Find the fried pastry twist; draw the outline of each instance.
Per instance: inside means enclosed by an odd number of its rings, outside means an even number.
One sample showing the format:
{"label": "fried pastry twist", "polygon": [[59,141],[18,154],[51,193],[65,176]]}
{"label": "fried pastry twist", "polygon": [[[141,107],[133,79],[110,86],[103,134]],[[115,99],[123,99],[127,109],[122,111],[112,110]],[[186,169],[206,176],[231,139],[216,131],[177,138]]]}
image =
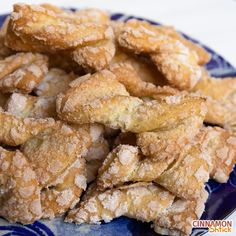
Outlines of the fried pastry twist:
{"label": "fried pastry twist", "polygon": [[66,212],[69,208],[74,206],[78,202],[82,191],[86,189],[86,177],[85,160],[83,157],[87,151],[92,142],[92,137],[89,132],[94,128],[88,127],[80,127],[76,129],[67,125],[58,122],[54,127],[46,130],[28,140],[27,142],[22,145],[21,150],[30,162],[36,173],[40,185],[43,189],[41,194],[42,200],[43,218],[53,218]]}
{"label": "fried pastry twist", "polygon": [[80,156],[78,156],[74,163],[68,166],[62,174],[57,177],[55,181],[50,184],[52,188],[46,188],[42,190],[41,194],[42,210],[43,214],[42,217],[51,219],[55,217],[59,216],[65,213],[68,209],[72,209],[80,200],[81,193],[86,189],[86,179],[85,160]]}
{"label": "fried pastry twist", "polygon": [[39,97],[28,95],[21,94],[17,93],[13,93],[9,99],[6,106],[6,111],[16,116],[24,118],[28,117],[37,118],[44,118],[51,117],[56,118],[56,110],[55,97]]}
{"label": "fried pastry twist", "polygon": [[0,147],[0,206],[0,215],[6,219],[11,222],[19,222],[25,224],[32,223],[40,218],[42,214],[41,206],[40,201],[40,193],[39,184],[36,175],[27,159],[21,152],[17,151],[8,151]]}
{"label": "fried pastry twist", "polygon": [[163,31],[160,27],[154,26],[147,22],[135,20],[131,20],[126,23],[119,36],[118,40],[120,45],[125,48],[138,54],[146,54],[150,56],[150,57],[156,65],[158,69],[166,78],[169,83],[174,86],[182,90],[185,89],[189,89],[194,87],[201,77],[202,73],[201,69],[199,65],[199,59],[196,53],[183,44],[180,40],[175,37],[171,37],[165,33]]}
{"label": "fried pastry twist", "polygon": [[0,61],[0,89],[2,93],[10,92],[14,92],[19,91],[23,93],[29,93],[42,81],[44,77],[47,72],[47,57],[40,54],[26,53],[18,53],[8,57]]}
{"label": "fried pastry twist", "polygon": [[202,47],[198,44],[195,43],[190,40],[189,40],[184,37],[172,27],[168,26],[164,26],[160,25],[162,26],[156,26],[162,33],[168,36],[177,40],[178,40],[192,51],[198,56],[198,63],[199,65],[203,65],[209,62],[211,58],[211,55]]}
{"label": "fried pastry twist", "polygon": [[87,123],[101,123],[109,127],[122,129],[123,131],[140,132],[158,129],[163,129],[172,127],[186,119],[190,114],[193,115],[200,112],[204,116],[205,110],[204,99],[199,97],[183,96],[176,96],[168,97],[160,101],[154,101],[145,102],[139,98],[130,96],[123,85],[116,80],[116,76],[112,73],[106,70],[91,75],[87,75],[74,81],[71,85],[72,87],[63,94],[58,95],[57,100],[57,113],[60,118],[67,121],[80,124]]}
{"label": "fried pastry twist", "polygon": [[105,13],[101,14],[99,13],[101,17],[95,17],[91,20],[89,16],[93,12],[95,15],[95,11],[90,11],[79,13],[74,13],[57,9],[53,6],[46,5],[38,6],[22,4],[15,4],[13,13],[12,13],[6,37],[6,42],[9,47],[19,51],[31,51],[52,53],[57,51],[61,52],[66,51],[70,54],[71,53],[74,60],[86,69],[91,68],[94,70],[102,69],[107,66],[114,55],[115,51],[115,47],[113,41],[113,31],[104,17]]}
{"label": "fried pastry twist", "polygon": [[132,65],[133,64],[122,62],[124,63],[119,63],[113,64],[110,68],[111,72],[112,72],[116,75],[116,79],[121,83],[124,84],[125,87],[130,94],[130,95],[140,97],[147,97],[156,99],[160,99],[167,96],[176,95],[180,92],[179,91],[175,89],[168,86],[160,87],[161,86],[156,86],[152,83],[143,81],[135,69]]}
{"label": "fried pastry twist", "polygon": [[120,185],[126,182],[133,181],[133,182],[142,181],[149,182],[154,181],[167,189],[175,195],[182,198],[191,200],[196,199],[202,196],[204,188],[204,184],[209,179],[210,165],[209,160],[206,160],[207,157],[203,154],[198,144],[195,144],[185,148],[177,157],[173,156],[172,158],[159,160],[154,157],[143,157],[138,153],[138,149],[139,148],[127,145],[121,145],[116,148],[108,155],[99,171],[97,183],[100,189],[110,188],[114,186]]}
{"label": "fried pastry twist", "polygon": [[210,174],[211,178],[212,178],[221,183],[226,183],[233,168],[236,162],[236,136],[230,132],[224,129],[217,127],[204,127],[201,131],[197,136],[197,138],[202,145],[207,149],[207,151],[211,157],[212,162],[212,166]]}
{"label": "fried pastry twist", "polygon": [[72,58],[88,72],[92,71],[99,71],[107,67],[111,61],[115,54],[115,50],[116,50],[113,40],[104,40],[92,45],[90,45],[75,49],[72,53]]}
{"label": "fried pastry twist", "polygon": [[6,144],[7,145],[16,146],[20,145],[24,143],[29,139],[34,136],[46,129],[55,125],[55,123],[54,119],[50,118],[41,119],[29,118],[24,118],[18,117],[6,112],[0,111],[0,143]]}
{"label": "fried pastry twist", "polygon": [[208,194],[205,190],[205,192],[202,198],[201,198],[196,201],[189,201],[181,199],[175,199],[174,203],[162,214],[158,215],[157,218],[154,223],[154,231],[159,234],[164,235],[190,235],[192,230],[192,221],[195,220],[200,219],[205,207],[205,203],[207,199],[208,195]]}
{"label": "fried pastry twist", "polygon": [[99,223],[102,221],[108,222],[115,218],[123,215],[131,218],[135,218],[144,221],[149,222],[155,220],[159,214],[162,214],[169,207],[170,207],[175,197],[167,191],[151,183],[137,183],[108,190],[101,192],[94,190],[85,197],[85,200],[80,203],[79,207],[74,209],[70,211],[66,218],[66,222],[75,222],[79,224],[84,223]]}
{"label": "fried pastry twist", "polygon": [[23,154],[28,158],[32,165],[38,177],[40,184],[45,187],[50,183],[54,181],[57,176],[61,174],[65,170],[67,166],[71,164],[75,161],[77,157],[82,155],[87,152],[87,148],[91,143],[90,136],[86,130],[82,128],[78,130],[75,130],[69,126],[59,122],[55,124],[55,126],[45,130],[27,141],[21,147]]}
{"label": "fried pastry twist", "polygon": [[235,124],[236,116],[235,118],[236,111],[235,107],[236,103],[236,78],[227,78],[219,79],[208,76],[206,76],[201,80],[197,84],[193,89],[193,91],[198,93],[207,97],[207,102],[208,112],[206,116],[206,122],[213,124],[219,125],[227,129],[235,131],[236,129],[236,122]]}
{"label": "fried pastry twist", "polygon": [[[143,57],[139,57],[131,53],[126,52],[119,47],[119,45],[116,45],[116,51],[115,55],[110,63],[110,67],[111,67],[115,64],[130,64],[136,72],[136,73],[140,78],[142,80],[146,82],[161,86],[167,85],[167,83],[164,76],[159,72],[154,64],[147,58]],[[116,23],[118,22],[113,22]]]}
{"label": "fried pastry twist", "polygon": [[150,156],[155,158],[155,160],[161,160],[172,159],[179,155],[182,151],[185,146],[190,144],[194,142],[196,136],[200,131],[202,127],[204,118],[200,113],[198,115],[190,117],[180,124],[172,129],[166,130],[161,130],[157,132],[143,132],[136,135],[137,140],[137,144],[145,156]]}
{"label": "fried pastry twist", "polygon": [[11,20],[10,24],[16,35],[21,39],[27,42],[39,45],[39,50],[43,49],[46,51],[51,51],[61,49],[71,49],[101,40],[108,39],[111,35],[111,28],[110,28],[103,24],[99,24],[87,22],[81,22],[80,18],[70,17],[67,15],[60,14],[56,14],[55,11],[52,11],[43,7],[33,5],[21,4],[15,4],[13,12],[11,16]]}

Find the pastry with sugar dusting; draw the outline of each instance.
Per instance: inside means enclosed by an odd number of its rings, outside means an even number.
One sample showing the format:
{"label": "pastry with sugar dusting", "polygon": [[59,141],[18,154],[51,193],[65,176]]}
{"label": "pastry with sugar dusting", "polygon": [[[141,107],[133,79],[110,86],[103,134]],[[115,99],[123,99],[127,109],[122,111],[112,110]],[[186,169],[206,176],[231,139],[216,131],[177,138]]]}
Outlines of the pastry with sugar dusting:
{"label": "pastry with sugar dusting", "polygon": [[127,90],[130,94],[130,95],[138,97],[144,97],[156,99],[160,99],[163,97],[180,94],[179,93],[179,91],[169,86],[162,86],[164,87],[154,85],[153,83],[143,81],[137,72],[137,70],[133,67],[131,63],[127,62],[123,62],[119,63],[116,63],[110,66],[110,71],[114,73],[116,77],[117,80],[124,85]]}
{"label": "pastry with sugar dusting", "polygon": [[218,182],[223,183],[227,182],[230,174],[233,169],[236,162],[236,135],[231,132],[226,130],[219,127],[203,127],[200,132],[197,136],[197,138],[207,150],[208,154],[211,158],[212,164],[211,169],[210,176]]}
{"label": "pastry with sugar dusting", "polygon": [[180,153],[185,146],[191,144],[195,139],[196,135],[198,135],[203,125],[204,115],[200,114],[190,117],[180,124],[172,129],[156,131],[148,132],[143,132],[136,135],[138,147],[141,149],[142,153],[146,156],[154,157],[157,160],[166,160],[171,159]]}
{"label": "pastry with sugar dusting", "polygon": [[200,219],[201,216],[204,211],[205,207],[205,203],[208,197],[208,195],[207,191],[205,191],[202,197],[196,201],[189,201],[181,199],[176,198],[172,205],[164,213],[157,216],[157,218],[154,222],[153,227],[155,232],[162,235],[190,235],[192,231],[192,221]]}
{"label": "pastry with sugar dusting", "polygon": [[[151,60],[145,57],[140,57],[134,54],[128,52],[121,49],[117,42],[116,45],[116,51],[115,55],[110,63],[110,68],[114,66],[112,65],[119,64],[130,64],[136,72],[136,76],[138,75],[140,79],[146,82],[159,86],[163,86],[168,84],[166,81],[164,76],[158,71],[156,67],[152,62]],[[112,26],[115,23],[117,24],[118,22],[112,22],[111,21]],[[122,23],[123,22],[119,22],[120,23]]]}
{"label": "pastry with sugar dusting", "polygon": [[[100,68],[100,66],[106,66],[106,60],[109,63],[113,56],[114,52],[114,48],[112,45],[112,41],[114,36],[112,28],[107,23],[104,19],[102,20],[98,17],[95,23],[94,20],[89,20],[89,17],[85,17],[86,13],[83,16],[69,11],[56,11],[50,7],[21,4],[15,4],[6,35],[6,44],[10,47],[17,51],[33,51],[47,53],[61,51],[67,51],[72,54],[72,56],[78,64],[87,68],[92,66],[95,70]],[[100,61],[104,60],[105,61],[102,65],[98,60],[97,63],[90,61],[98,55],[101,56]],[[103,45],[104,40],[108,42],[109,47],[100,46],[100,41]]]}
{"label": "pastry with sugar dusting", "polygon": [[88,127],[76,129],[65,124],[59,122],[53,127],[45,130],[39,134],[33,137],[21,146],[22,153],[26,156],[35,171],[39,181],[40,186],[42,187],[42,204],[43,218],[52,218],[64,214],[68,209],[73,207],[79,200],[79,197],[86,188],[86,173],[84,156],[92,142],[92,137],[88,131]]}
{"label": "pastry with sugar dusting", "polygon": [[52,118],[37,119],[35,118],[24,118],[18,117],[10,113],[6,112],[0,110],[0,143],[7,145],[13,146],[17,146],[22,144],[32,137],[38,134],[44,130],[51,127],[55,125],[55,120]]}
{"label": "pastry with sugar dusting", "polygon": [[56,101],[55,103],[56,98],[54,96],[48,97],[39,97],[28,95],[17,93],[13,93],[8,100],[6,106],[6,111],[16,116],[24,118],[28,117],[35,118],[50,118],[48,117],[56,118]]}
{"label": "pastry with sugar dusting", "polygon": [[174,199],[173,195],[167,191],[151,183],[141,183],[140,183],[123,186],[103,191],[98,191],[94,188],[92,188],[83,201],[80,202],[78,207],[70,211],[69,212],[66,218],[66,222],[74,222],[78,224],[87,223],[97,224],[103,221],[107,223],[113,219],[119,217],[123,215],[128,217],[137,219],[142,221],[149,222],[155,220],[159,214],[161,214],[166,211],[167,208],[170,207]]}
{"label": "pastry with sugar dusting", "polygon": [[5,109],[6,105],[10,95],[9,94],[5,94],[0,92],[0,107]]}
{"label": "pastry with sugar dusting", "polygon": [[165,77],[170,84],[177,88],[181,89],[181,90],[193,88],[200,79],[202,74],[201,68],[199,64],[199,60],[198,56],[195,51],[194,51],[183,43],[178,39],[176,37],[172,37],[164,32],[163,31],[160,26],[154,26],[149,23],[144,21],[134,20],[129,20],[124,26],[119,35],[118,39],[120,46],[121,46],[137,54],[142,54],[150,56],[150,57],[159,70]]}
{"label": "pastry with sugar dusting", "polygon": [[130,131],[136,133],[158,129],[163,129],[172,127],[189,117],[190,113],[192,116],[200,111],[205,112],[204,105],[205,99],[195,96],[188,96],[182,95],[173,100],[149,101],[144,101],[134,96],[130,96],[124,86],[116,80],[116,75],[107,70],[103,70],[92,75],[88,74],[72,82],[71,87],[63,94],[58,95],[57,100],[57,112],[59,117],[65,121],[79,124],[90,123],[100,123],[111,128],[118,128],[124,131]]}
{"label": "pastry with sugar dusting", "polygon": [[[221,183],[226,183],[236,161],[236,139],[235,84],[234,78],[217,79],[210,76],[204,66],[211,58],[210,54],[201,46],[190,41],[172,27],[154,25],[142,20],[113,21],[106,11],[96,9],[68,10],[47,3],[41,5],[15,4],[12,13],[5,21],[0,31],[0,144],[13,151],[9,151],[0,147],[0,216],[11,222],[32,223],[36,220],[66,216],[66,221],[79,224],[108,222],[122,215],[139,220],[152,223],[154,231],[160,234],[177,235],[190,235],[192,228],[191,222],[200,218],[203,212],[208,195],[205,189],[205,183],[211,178]],[[208,127],[205,122],[223,127]]]}
{"label": "pastry with sugar dusting", "polygon": [[30,52],[28,53],[18,53],[8,57],[0,61],[0,91],[4,93],[15,92],[30,93],[43,79],[48,70],[48,59],[46,56],[39,54],[35,54]]}
{"label": "pastry with sugar dusting", "polygon": [[154,157],[146,157],[139,153],[138,148],[130,145],[121,145],[116,148],[108,155],[99,171],[97,182],[98,187],[103,190],[107,188],[111,188],[115,186],[118,186],[131,181],[134,182],[154,182],[162,186],[178,197],[190,200],[201,198],[204,191],[204,184],[209,180],[210,164],[210,159],[208,160],[203,156],[200,145],[197,142],[192,145],[187,146],[177,155],[167,159],[159,159]]}
{"label": "pastry with sugar dusting", "polygon": [[236,78],[232,77],[220,78],[222,79],[218,78],[210,77],[207,73],[197,84],[192,90],[198,94],[207,97],[207,102],[208,112],[205,121],[208,123],[220,126],[235,132],[236,130]]}
{"label": "pastry with sugar dusting", "polygon": [[35,221],[41,218],[42,212],[41,208],[39,183],[38,182],[37,177],[30,164],[26,157],[19,151],[8,151],[0,147],[0,206],[0,216],[5,218],[11,222],[19,222],[25,224],[33,223]]}

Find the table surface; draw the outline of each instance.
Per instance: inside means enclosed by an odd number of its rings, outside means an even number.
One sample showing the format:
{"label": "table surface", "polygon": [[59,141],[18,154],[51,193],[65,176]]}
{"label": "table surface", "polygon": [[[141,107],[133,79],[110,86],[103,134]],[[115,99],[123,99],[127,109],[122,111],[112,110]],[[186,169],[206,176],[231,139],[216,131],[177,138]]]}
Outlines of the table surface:
{"label": "table surface", "polygon": [[[114,12],[120,12],[152,19],[164,24],[175,26],[177,29],[202,42],[220,54],[234,66],[236,67],[236,0],[177,0],[128,0],[66,0],[23,0],[21,2],[38,4],[39,3],[49,2],[58,6],[79,8],[90,7],[97,7]],[[8,0],[6,1],[1,1],[0,10],[0,14],[6,13],[12,11],[12,4],[19,2],[19,0]],[[235,233],[208,234],[206,236],[210,235],[221,236],[233,236]],[[234,220],[234,232],[236,232],[236,212],[228,218]]]}

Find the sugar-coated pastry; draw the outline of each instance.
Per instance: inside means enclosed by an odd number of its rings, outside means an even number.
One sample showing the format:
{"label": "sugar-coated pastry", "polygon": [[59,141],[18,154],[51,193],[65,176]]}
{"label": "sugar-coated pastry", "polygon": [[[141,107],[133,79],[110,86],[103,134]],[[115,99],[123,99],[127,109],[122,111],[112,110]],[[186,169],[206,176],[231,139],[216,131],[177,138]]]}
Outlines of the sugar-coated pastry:
{"label": "sugar-coated pastry", "polygon": [[112,40],[104,40],[106,41],[102,41],[95,44],[77,48],[72,52],[72,56],[74,60],[75,61],[87,71],[98,71],[108,67],[111,61],[115,54],[115,50],[116,50],[114,41]]}
{"label": "sugar-coated pastry", "polygon": [[170,207],[175,197],[167,191],[151,183],[141,183],[140,183],[114,188],[100,192],[93,189],[84,200],[85,201],[80,202],[79,206],[69,212],[66,218],[66,222],[74,222],[78,224],[85,223],[99,223],[102,221],[109,222],[113,219],[123,215],[132,218],[148,222],[155,220],[159,214],[161,214],[166,211],[167,208]]}
{"label": "sugar-coated pastry", "polygon": [[81,127],[76,129],[65,124],[58,123],[53,127],[33,137],[23,144],[21,148],[22,152],[27,158],[35,171],[41,187],[43,188],[41,193],[42,213],[43,211],[42,218],[52,218],[64,214],[69,208],[73,208],[79,200],[81,194],[86,188],[86,169],[84,156],[91,145],[94,138],[89,132],[93,130],[93,128],[87,127]]}
{"label": "sugar-coated pastry", "polygon": [[138,152],[138,148],[128,145],[121,145],[116,148],[108,155],[99,171],[97,182],[100,189],[112,188],[113,187],[131,181],[136,182],[140,181],[145,182],[155,182],[166,188],[176,196],[186,199],[196,199],[202,196],[204,188],[204,183],[208,181],[210,170],[210,159],[201,149],[200,144],[195,143],[184,148],[178,156],[174,156],[165,160],[156,160],[155,157],[144,157]]}
{"label": "sugar-coated pastry", "polygon": [[235,132],[236,128],[236,121],[235,123],[236,117],[236,79],[232,77],[222,78],[222,79],[211,77],[207,74],[203,79],[199,81],[193,89],[193,91],[198,93],[207,97],[207,102],[208,112],[206,116],[205,121],[212,124],[219,125],[227,129],[232,130]]}
{"label": "sugar-coated pastry", "polygon": [[38,220],[62,217],[67,223],[84,224],[94,224],[107,223],[120,216],[124,216],[150,223],[156,234],[186,236],[192,233],[192,221],[201,219],[208,196],[205,185],[210,178],[220,183],[227,182],[236,162],[236,81],[234,77],[219,79],[211,76],[207,64],[211,59],[210,51],[170,26],[163,26],[131,17],[125,21],[102,10],[91,8],[77,10],[61,8],[47,3],[39,5],[15,4],[12,13],[5,19],[0,31],[0,216],[12,223],[31,224]]}
{"label": "sugar-coated pastry", "polygon": [[0,61],[0,91],[4,93],[12,92],[16,92],[29,93],[42,81],[48,69],[47,64],[49,59],[45,56],[40,54],[35,54],[28,52],[30,53],[18,53],[8,57]]}
{"label": "sugar-coated pastry", "polygon": [[236,135],[231,132],[226,130],[219,127],[204,127],[198,135],[197,139],[198,138],[202,144],[206,149],[211,158],[212,162],[212,166],[210,174],[211,178],[212,178],[221,183],[226,183],[233,168],[236,162]]}
{"label": "sugar-coated pastry", "polygon": [[138,97],[145,97],[149,98],[160,99],[163,97],[180,94],[179,93],[179,91],[169,86],[165,86],[163,87],[157,86],[152,83],[148,82],[142,80],[137,71],[132,65],[132,64],[128,62],[126,63],[122,62],[120,63],[116,63],[110,66],[110,70],[115,74],[117,80],[124,85],[127,90],[130,94],[130,95]]}
{"label": "sugar-coated pastry", "polygon": [[16,116],[24,118],[28,117],[37,118],[44,118],[51,117],[56,118],[56,106],[55,99],[57,99],[53,96],[49,97],[39,97],[28,95],[16,93],[13,93],[10,97],[6,105],[6,111]]}
{"label": "sugar-coated pastry", "polygon": [[76,129],[60,122],[55,124],[55,126],[45,130],[37,135],[33,137],[23,144],[21,148],[23,154],[28,158],[32,165],[38,177],[40,184],[45,187],[49,185],[69,166],[80,156],[84,155],[87,151],[87,149],[91,144],[91,138],[89,132],[84,128]]}
{"label": "sugar-coated pastry", "polygon": [[61,50],[70,49],[76,48],[78,46],[82,46],[86,44],[95,42],[109,38],[111,35],[111,29],[107,25],[103,24],[99,24],[88,22],[83,22],[75,17],[71,17],[67,15],[57,14],[53,11],[45,8],[41,6],[22,4],[15,4],[11,18],[9,27],[12,27],[15,33],[20,39],[29,43],[32,42],[34,46],[38,43],[40,52],[42,48],[45,51],[51,51],[61,49]]}
{"label": "sugar-coated pastry", "polygon": [[201,216],[204,211],[205,207],[205,203],[208,197],[208,193],[205,191],[202,197],[202,198],[197,199],[197,201],[192,201],[180,199],[176,198],[173,204],[167,210],[167,211],[160,215],[158,215],[153,225],[154,227],[154,231],[159,234],[164,235],[177,235],[186,236],[191,234],[192,230],[192,221],[200,219]]}
{"label": "sugar-coated pastry", "polygon": [[129,131],[137,133],[152,130],[169,128],[186,119],[189,115],[200,114],[205,115],[205,101],[202,97],[181,95],[179,96],[171,96],[159,101],[154,100],[146,102],[136,97],[130,96],[124,86],[116,80],[116,76],[108,70],[103,70],[103,71],[90,75],[88,74],[76,80],[71,83],[71,88],[57,97],[57,112],[59,117],[66,121],[80,124],[89,123],[101,123],[112,128],[119,128],[124,131]]}
{"label": "sugar-coated pastry", "polygon": [[[112,41],[114,35],[111,26],[106,22],[105,18],[101,19],[99,16],[96,20],[89,20],[89,13],[88,11],[81,15],[72,12],[56,10],[53,6],[45,5],[40,6],[23,4],[15,4],[13,12],[11,16],[5,40],[7,45],[17,51],[30,51],[48,53],[64,50],[72,54],[76,62],[82,66],[87,68],[93,67],[95,70],[100,68],[100,64],[95,56],[101,56],[100,60],[111,60],[114,54],[114,48],[110,42],[105,45],[109,45],[108,47],[100,46],[100,42],[108,41]],[[96,59],[98,63],[92,63],[92,58]],[[111,55],[107,56],[108,50]],[[98,54],[94,53],[98,50]],[[106,66],[105,62],[102,66]],[[95,15],[97,12],[93,11]],[[89,47],[93,45],[95,47]]]}
{"label": "sugar-coated pastry", "polygon": [[40,218],[42,214],[41,206],[40,201],[40,190],[38,181],[36,175],[26,157],[19,151],[8,151],[0,147],[0,206],[0,216],[5,218],[11,222],[19,222],[25,224],[32,223]]}
{"label": "sugar-coated pastry", "polygon": [[34,136],[46,129],[55,125],[55,120],[52,118],[37,119],[35,118],[23,118],[15,116],[7,112],[4,112],[0,110],[0,143],[6,144],[7,145],[16,146],[20,145],[24,143],[29,139]]}
{"label": "sugar-coated pastry", "polygon": [[50,183],[51,187],[49,188],[44,188],[41,193],[42,213],[43,211],[42,218],[47,218],[51,219],[59,216],[65,213],[68,209],[72,209],[80,200],[81,193],[86,189],[86,178],[85,161],[82,156],[78,156],[74,162],[66,168],[62,174],[58,175],[54,181]]}
{"label": "sugar-coated pastry", "polygon": [[200,45],[193,42],[189,40],[184,37],[172,27],[168,26],[163,26],[161,25],[156,27],[163,33],[170,37],[174,38],[180,41],[187,47],[192,51],[196,53],[198,57],[198,63],[199,65],[203,65],[209,62],[211,58],[211,55],[202,47]]}
{"label": "sugar-coated pastry", "polygon": [[129,20],[125,25],[121,31],[118,40],[120,45],[125,48],[135,53],[140,54],[145,54],[149,55],[158,69],[166,78],[169,83],[175,87],[181,89],[181,90],[193,88],[200,79],[202,74],[201,68],[198,63],[199,59],[197,54],[181,42],[181,40],[171,37],[160,30],[159,27],[152,25],[148,22],[136,20]]}

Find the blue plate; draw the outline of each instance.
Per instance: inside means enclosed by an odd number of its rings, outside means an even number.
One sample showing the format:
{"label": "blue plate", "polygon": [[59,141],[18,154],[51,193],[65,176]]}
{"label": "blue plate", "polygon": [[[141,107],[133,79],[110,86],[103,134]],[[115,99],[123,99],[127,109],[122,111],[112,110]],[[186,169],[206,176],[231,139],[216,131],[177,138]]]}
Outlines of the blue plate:
{"label": "blue plate", "polygon": [[[44,220],[38,221],[33,224],[28,225],[14,224],[10,224],[5,220],[0,218],[0,235],[8,236],[12,235],[23,236],[73,236],[77,235],[80,236],[157,236],[157,234],[151,229],[150,224],[138,221],[124,217],[120,217],[107,224],[95,225],[84,225],[80,226],[73,224],[64,223],[62,218],[58,218],[50,221],[48,220]],[[206,188],[209,192],[210,196],[206,204],[206,209],[201,219],[223,219],[231,214],[236,208],[236,169],[235,167],[230,176],[228,183],[224,184],[220,184],[212,180],[211,180],[206,184]],[[215,77],[221,77],[236,76],[236,69],[231,64],[211,49],[203,45],[196,40],[184,34],[183,35],[187,38],[196,43],[198,43],[206,49],[212,55],[212,59],[206,66],[207,70]],[[126,21],[133,18],[143,20],[143,18],[129,16],[119,13],[111,14],[111,20]],[[199,229],[194,229],[192,235],[203,235],[206,231]],[[2,24],[7,15],[0,15],[0,25]],[[151,24],[157,24],[159,23],[148,20]]]}

